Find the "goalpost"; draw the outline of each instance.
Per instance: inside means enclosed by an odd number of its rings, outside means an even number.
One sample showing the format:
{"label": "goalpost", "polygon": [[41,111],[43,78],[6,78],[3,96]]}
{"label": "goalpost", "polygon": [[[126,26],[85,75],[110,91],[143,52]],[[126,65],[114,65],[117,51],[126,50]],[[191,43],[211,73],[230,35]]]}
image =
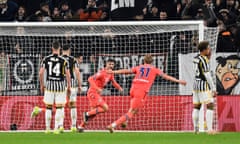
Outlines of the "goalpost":
{"label": "goalpost", "polygon": [[[44,130],[45,126],[43,113],[32,119],[29,117],[34,106],[44,107],[43,98],[39,92],[39,87],[38,72],[41,59],[45,56],[51,53],[51,44],[54,40],[58,40],[62,45],[67,44],[71,44],[72,54],[78,61],[80,65],[82,84],[82,90],[77,99],[77,110],[78,114],[77,123],[82,122],[82,112],[87,111],[89,108],[86,93],[88,86],[87,78],[98,70],[104,67],[104,61],[111,57],[116,60],[116,69],[125,68],[130,68],[143,62],[143,56],[148,53],[152,54],[154,58],[154,65],[170,75],[180,78],[188,77],[189,81],[186,88],[159,78],[155,82],[149,94],[147,103],[137,116],[132,119],[128,124],[127,130],[160,131],[188,131],[193,130],[191,115],[192,111],[192,83],[191,76],[182,69],[182,56],[197,55],[197,45],[199,40],[209,40],[213,51],[212,59],[214,59],[218,32],[216,28],[205,28],[202,21],[160,21],[158,22],[71,22],[25,23],[0,23],[0,49],[1,55],[0,74],[0,131],[10,130],[10,127],[16,125],[18,130]],[[129,90],[133,76],[115,75],[115,79],[124,89],[124,94],[120,94],[109,84],[102,94],[105,101],[108,103],[110,110],[106,113],[99,115],[85,128],[89,130],[104,130],[106,126],[115,120],[123,114],[127,112],[130,100],[129,95]],[[65,129],[70,129],[70,109],[66,106],[64,123]],[[217,128],[217,119],[215,118],[214,128]]]}

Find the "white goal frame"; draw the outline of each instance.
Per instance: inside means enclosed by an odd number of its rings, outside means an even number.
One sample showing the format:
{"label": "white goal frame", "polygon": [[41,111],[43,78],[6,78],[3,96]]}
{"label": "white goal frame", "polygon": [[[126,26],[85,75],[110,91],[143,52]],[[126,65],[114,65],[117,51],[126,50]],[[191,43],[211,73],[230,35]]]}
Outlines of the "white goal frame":
{"label": "white goal frame", "polygon": [[[78,26],[146,26],[169,25],[183,26],[186,25],[198,25],[198,37],[199,41],[205,40],[204,39],[204,27],[205,29],[204,22],[202,21],[131,21],[125,22],[115,21],[111,22],[110,21],[106,22],[40,22],[20,22],[10,23],[8,22],[4,23],[0,23],[0,30],[2,29],[4,32],[4,28],[7,27],[32,27],[33,29],[36,28],[43,26],[48,27],[55,27],[70,26],[68,27],[75,26],[73,27]],[[14,35],[14,33],[1,33],[0,31],[0,35]],[[95,35],[102,35],[102,33],[95,33]],[[53,34],[49,33],[51,34],[46,33],[46,35],[48,35],[52,36]],[[87,34],[80,34],[79,32],[79,35],[89,35]],[[31,35],[33,34],[28,34]]]}

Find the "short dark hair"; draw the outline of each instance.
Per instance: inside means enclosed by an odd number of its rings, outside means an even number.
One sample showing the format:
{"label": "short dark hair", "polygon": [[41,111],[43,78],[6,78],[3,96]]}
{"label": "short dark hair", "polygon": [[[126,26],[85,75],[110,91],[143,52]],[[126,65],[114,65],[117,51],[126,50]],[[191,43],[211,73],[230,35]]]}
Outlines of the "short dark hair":
{"label": "short dark hair", "polygon": [[69,50],[70,49],[70,45],[69,44],[65,44],[65,46],[64,44],[62,48],[65,52],[65,50]]}
{"label": "short dark hair", "polygon": [[52,44],[52,48],[56,49],[56,50],[60,48],[60,43],[58,41],[54,41]]}
{"label": "short dark hair", "polygon": [[198,50],[201,52],[208,48],[209,42],[207,41],[201,41],[198,46]]}
{"label": "short dark hair", "polygon": [[109,59],[105,62],[110,62],[115,63],[115,60],[113,59]]}

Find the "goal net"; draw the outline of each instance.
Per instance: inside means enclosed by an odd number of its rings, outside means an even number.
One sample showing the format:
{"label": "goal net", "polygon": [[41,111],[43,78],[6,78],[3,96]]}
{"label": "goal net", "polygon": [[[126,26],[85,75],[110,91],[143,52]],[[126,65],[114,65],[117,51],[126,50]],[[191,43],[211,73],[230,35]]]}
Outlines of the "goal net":
{"label": "goal net", "polygon": [[[0,88],[1,92],[0,107],[0,130],[9,130],[16,125],[18,130],[44,130],[45,127],[44,112],[32,119],[29,117],[34,106],[45,107],[43,100],[43,96],[40,95],[39,88],[38,72],[41,59],[45,56],[51,54],[51,44],[54,40],[58,40],[62,45],[67,44],[71,45],[72,54],[78,61],[81,74],[82,84],[82,91],[78,95],[77,99],[78,125],[82,120],[82,113],[90,109],[86,94],[89,85],[87,81],[88,77],[104,67],[104,63],[107,59],[112,58],[116,60],[116,64],[115,69],[128,68],[143,63],[143,58],[145,54],[152,54],[154,59],[154,65],[170,75],[179,78],[184,78],[188,77],[189,82],[186,88],[157,77],[149,93],[148,100],[144,107],[140,111],[128,124],[127,130],[180,131],[188,131],[193,130],[191,115],[192,111],[192,99],[191,94],[192,85],[191,74],[185,71],[186,67],[186,59],[191,61],[192,57],[198,53],[196,47],[199,40],[209,40],[213,49],[212,53],[214,58],[217,36],[217,30],[214,28],[205,28],[202,21],[169,21],[165,22],[96,22],[90,23],[86,22],[78,23],[65,22],[61,23],[0,23],[0,49],[1,53],[0,76]],[[100,114],[86,126],[86,130],[103,130],[112,122],[128,111],[130,103],[129,91],[133,75],[115,75],[115,79],[124,89],[124,94],[121,94],[109,84],[106,87],[102,94],[104,99],[108,104],[110,110],[104,114]],[[64,125],[65,129],[69,129],[71,121],[70,116],[70,110],[66,105]],[[187,69],[191,69],[191,66],[187,66]],[[215,128],[218,123],[215,122]],[[54,121],[53,116],[52,125]]]}

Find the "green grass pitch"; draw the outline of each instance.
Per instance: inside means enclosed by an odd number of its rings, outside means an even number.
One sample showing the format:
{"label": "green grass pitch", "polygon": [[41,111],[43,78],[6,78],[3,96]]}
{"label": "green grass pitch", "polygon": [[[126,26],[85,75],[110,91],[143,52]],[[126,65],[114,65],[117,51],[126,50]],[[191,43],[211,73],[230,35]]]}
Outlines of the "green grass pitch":
{"label": "green grass pitch", "polygon": [[68,132],[56,135],[57,134],[46,134],[43,132],[0,132],[0,144],[240,144],[240,133],[234,132],[223,132],[216,135],[208,135],[205,133],[201,133],[197,135],[192,133],[187,133],[165,132],[116,132],[112,134],[105,132],[94,132],[76,133],[72,133]]}

